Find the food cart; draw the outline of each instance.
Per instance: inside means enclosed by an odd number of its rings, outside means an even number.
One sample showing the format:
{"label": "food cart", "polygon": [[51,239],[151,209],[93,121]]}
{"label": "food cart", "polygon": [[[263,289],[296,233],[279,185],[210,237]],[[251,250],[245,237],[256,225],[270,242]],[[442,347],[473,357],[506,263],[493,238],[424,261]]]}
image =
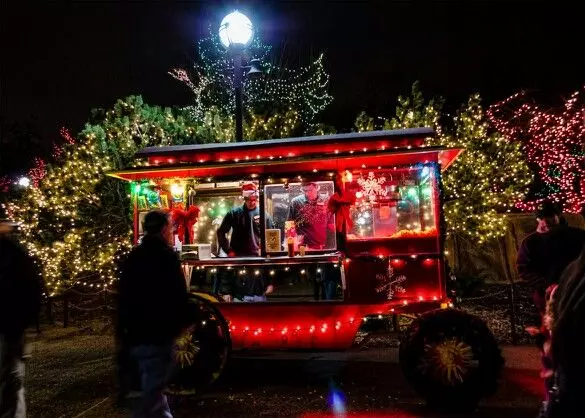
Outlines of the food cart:
{"label": "food cart", "polygon": [[[494,391],[502,364],[500,352],[491,333],[480,319],[453,309],[446,293],[441,173],[455,161],[462,149],[426,146],[426,139],[435,133],[429,128],[415,128],[245,142],[151,147],[136,153],[139,165],[109,175],[131,182],[135,243],[142,237],[141,220],[145,213],[155,208],[170,212],[175,228],[175,248],[180,252],[188,288],[198,310],[191,327],[177,343],[181,372],[176,376],[177,388],[198,388],[216,379],[225,367],[232,350],[342,350],[350,348],[362,323],[369,318],[409,314],[417,318],[404,334],[400,347],[400,363],[407,379],[430,403],[447,404],[455,402],[473,404]],[[245,204],[240,191],[243,183],[254,185],[258,192],[256,222],[260,231],[256,255],[230,256],[223,251],[216,232],[230,211]],[[224,282],[249,284],[261,279],[270,283],[271,289],[260,298],[250,299],[222,290]],[[345,197],[344,209],[331,204],[332,194]]]}

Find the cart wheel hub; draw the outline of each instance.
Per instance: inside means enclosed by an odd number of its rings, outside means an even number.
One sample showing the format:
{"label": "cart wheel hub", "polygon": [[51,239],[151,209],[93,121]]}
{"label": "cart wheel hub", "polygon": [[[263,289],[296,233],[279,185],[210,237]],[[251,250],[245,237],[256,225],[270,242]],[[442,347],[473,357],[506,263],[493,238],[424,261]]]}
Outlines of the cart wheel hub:
{"label": "cart wheel hub", "polygon": [[454,339],[435,344],[425,346],[426,357],[421,364],[423,369],[430,370],[435,377],[450,385],[463,382],[465,376],[473,364],[473,352],[471,347],[465,343]]}

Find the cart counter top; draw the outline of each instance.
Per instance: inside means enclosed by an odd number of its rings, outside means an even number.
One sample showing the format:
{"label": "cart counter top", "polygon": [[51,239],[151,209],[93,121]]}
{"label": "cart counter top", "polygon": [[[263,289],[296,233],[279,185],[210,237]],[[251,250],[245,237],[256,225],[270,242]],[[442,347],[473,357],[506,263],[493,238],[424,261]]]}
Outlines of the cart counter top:
{"label": "cart counter top", "polygon": [[340,261],[341,253],[335,252],[333,253],[308,255],[291,257],[287,256],[257,257],[219,257],[203,260],[190,259],[182,255],[182,263],[197,266],[240,266],[280,264],[298,264],[322,262],[323,263],[335,263]]}

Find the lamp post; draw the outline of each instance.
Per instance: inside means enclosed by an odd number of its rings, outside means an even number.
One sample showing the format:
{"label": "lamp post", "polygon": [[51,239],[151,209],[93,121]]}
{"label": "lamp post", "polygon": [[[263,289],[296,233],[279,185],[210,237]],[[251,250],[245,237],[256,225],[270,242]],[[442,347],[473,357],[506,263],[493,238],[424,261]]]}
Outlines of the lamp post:
{"label": "lamp post", "polygon": [[238,11],[234,11],[223,18],[220,24],[219,31],[219,35],[221,43],[228,51],[232,55],[234,66],[235,102],[235,108],[236,130],[235,137],[237,142],[241,142],[243,138],[242,90],[243,88],[243,69],[249,69],[248,74],[260,72],[254,64],[255,60],[250,61],[251,66],[243,67],[243,53],[245,49],[251,42],[253,35],[253,27],[252,23],[248,17]]}

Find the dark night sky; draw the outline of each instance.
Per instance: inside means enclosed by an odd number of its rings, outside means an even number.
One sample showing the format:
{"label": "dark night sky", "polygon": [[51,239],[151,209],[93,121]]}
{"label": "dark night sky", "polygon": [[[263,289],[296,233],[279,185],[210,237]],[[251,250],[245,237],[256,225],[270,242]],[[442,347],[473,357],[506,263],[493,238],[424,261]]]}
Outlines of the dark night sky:
{"label": "dark night sky", "polygon": [[[523,88],[538,90],[550,97],[570,94],[585,82],[585,25],[575,3],[515,1],[497,2],[402,2],[386,0],[366,2],[348,1],[326,2],[292,1],[281,2],[241,1],[239,8],[248,12],[265,42],[277,47],[285,44],[291,61],[307,62],[320,51],[325,52],[334,102],[324,116],[325,121],[343,129],[349,128],[359,110],[366,109],[375,114],[387,115],[392,112],[397,95],[408,91],[413,81],[420,80],[427,95],[442,95],[455,105],[477,90],[489,102],[500,99]],[[62,2],[1,0],[1,116],[4,136],[14,124],[30,126],[41,138],[39,148],[55,139],[62,125],[77,131],[88,117],[90,108],[110,106],[116,99],[131,94],[141,94],[149,104],[180,105],[190,102],[189,91],[166,74],[171,67],[189,67],[195,55],[194,43],[235,4],[218,1],[76,1]]]}

